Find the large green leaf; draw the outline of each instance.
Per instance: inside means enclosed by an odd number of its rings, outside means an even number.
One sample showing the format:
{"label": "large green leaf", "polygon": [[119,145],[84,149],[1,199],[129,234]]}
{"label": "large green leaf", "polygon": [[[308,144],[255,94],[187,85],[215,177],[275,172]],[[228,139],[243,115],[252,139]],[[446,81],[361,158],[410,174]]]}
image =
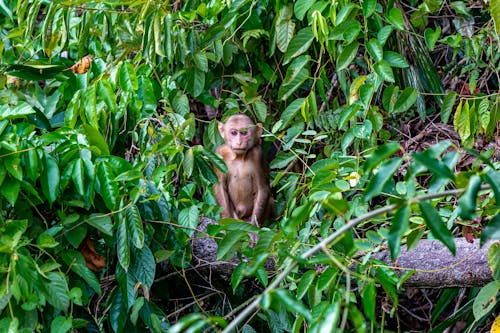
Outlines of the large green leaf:
{"label": "large green leaf", "polygon": [[306,13],[316,1],[314,0],[299,0],[294,2],[294,12],[296,17],[301,21],[302,21]]}
{"label": "large green leaf", "polygon": [[133,244],[137,248],[142,248],[144,245],[144,232],[143,228],[142,221],[139,211],[136,205],[133,204],[127,207],[125,214],[127,224],[127,228]]}
{"label": "large green leaf", "polygon": [[7,177],[3,182],[3,183],[0,187],[0,192],[11,205],[14,206],[17,200],[20,190],[21,181],[14,179],[10,177]]}
{"label": "large green leaf", "polygon": [[272,297],[277,299],[286,309],[292,313],[298,313],[303,316],[306,320],[311,321],[312,319],[311,313],[305,305],[294,297],[286,290],[282,289],[278,289],[273,292]]}
{"label": "large green leaf", "polygon": [[359,44],[356,40],[346,46],[345,47],[342,51],[337,59],[336,66],[338,71],[342,70],[348,67],[357,55]]}
{"label": "large green leaf", "polygon": [[0,107],[0,121],[6,119],[24,118],[28,115],[36,113],[35,112],[35,110],[30,105],[25,102],[21,102],[12,107],[7,104],[8,103],[3,103]]}
{"label": "large green leaf", "polygon": [[285,80],[280,88],[278,92],[278,97],[283,100],[287,100],[309,77],[308,65],[311,59],[309,55],[303,55],[294,59],[294,60],[288,67],[286,75]]}
{"label": "large green leaf", "polygon": [[139,85],[135,70],[132,64],[128,62],[123,62],[120,67],[119,74],[119,83],[121,88],[126,91],[130,92],[134,92],[138,89]]}
{"label": "large green leaf", "polygon": [[379,168],[375,174],[371,179],[368,184],[366,188],[364,196],[366,201],[371,199],[382,191],[386,183],[391,179],[398,168],[402,162],[402,158],[393,158],[382,163]]}
{"label": "large green leaf", "polygon": [[401,145],[397,142],[389,142],[376,148],[374,152],[368,157],[363,165],[364,172],[368,172],[392,155],[401,149]]}
{"label": "large green leaf", "polygon": [[105,205],[109,210],[114,211],[116,208],[119,197],[120,192],[117,184],[114,180],[114,175],[111,166],[106,162],[102,162],[98,164],[97,171],[97,177],[99,181],[99,192],[104,201]]}
{"label": "large green leaf", "polygon": [[456,249],[453,235],[450,230],[446,228],[446,223],[444,223],[435,207],[426,201],[419,202],[419,205],[421,214],[427,226],[431,231],[433,236],[440,241],[450,250],[452,254],[455,254]]}
{"label": "large green leaf", "polygon": [[440,112],[441,120],[444,124],[448,123],[449,117],[453,108],[456,99],[457,93],[453,91],[450,91],[445,97],[442,104]]}
{"label": "large green leaf", "polygon": [[375,62],[382,60],[385,54],[384,53],[382,46],[377,39],[373,38],[371,39],[370,39],[366,45],[367,50],[368,52]]}
{"label": "large green leaf", "polygon": [[50,272],[46,274],[50,282],[45,284],[46,288],[46,293],[47,301],[53,306],[57,309],[64,311],[68,310],[69,304],[69,291],[68,286],[65,275],[59,272]]}
{"label": "large green leaf", "polygon": [[388,242],[390,249],[392,261],[396,259],[400,252],[400,245],[403,234],[407,231],[409,224],[409,220],[411,211],[409,205],[404,205],[397,210],[393,217],[391,225],[388,236]]}
{"label": "large green leaf", "polygon": [[481,183],[481,179],[479,175],[475,174],[470,176],[468,186],[465,192],[463,193],[458,202],[459,204],[459,214],[462,219],[467,220],[471,220],[473,219],[476,208],[478,192],[479,192]]}
{"label": "large green leaf", "polygon": [[199,208],[196,206],[190,206],[192,207],[185,208],[179,212],[179,214],[178,221],[179,225],[184,226],[183,230],[187,235],[192,236],[198,224],[199,220]]}
{"label": "large green leaf", "polygon": [[405,29],[403,16],[399,8],[394,7],[389,10],[389,11],[386,16],[386,19],[395,27],[399,30],[404,31]]}
{"label": "large green leaf", "polygon": [[51,205],[56,199],[59,193],[60,173],[58,164],[55,158],[45,152],[42,162],[43,168],[41,172],[40,179],[43,194],[48,200]]}
{"label": "large green leaf", "polygon": [[123,218],[119,218],[117,224],[118,224],[117,228],[116,239],[117,240],[116,245],[118,260],[122,268],[127,271],[130,264],[130,250],[129,235],[126,221],[122,214],[118,214]]}
{"label": "large green leaf", "polygon": [[293,38],[290,42],[286,51],[284,60],[283,64],[286,65],[292,59],[300,55],[309,49],[314,37],[311,27],[306,27],[298,32]]}
{"label": "large green leaf", "polygon": [[287,51],[290,41],[291,41],[294,34],[295,27],[295,23],[290,19],[286,20],[284,20],[279,22],[276,26],[277,46],[280,51],[284,53]]}

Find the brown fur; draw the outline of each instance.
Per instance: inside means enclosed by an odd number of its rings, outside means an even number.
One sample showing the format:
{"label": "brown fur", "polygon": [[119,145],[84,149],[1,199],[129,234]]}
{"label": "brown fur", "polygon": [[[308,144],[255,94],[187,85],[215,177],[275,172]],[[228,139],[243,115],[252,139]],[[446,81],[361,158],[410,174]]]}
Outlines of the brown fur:
{"label": "brown fur", "polygon": [[219,184],[214,185],[214,191],[217,202],[224,209],[221,216],[239,219],[258,225],[271,217],[273,213],[274,204],[269,185],[269,173],[268,168],[262,157],[261,140],[262,128],[261,124],[255,125],[251,119],[244,115],[233,115],[227,119],[226,123],[219,123],[219,131],[225,142],[216,152],[221,156],[228,168],[227,175],[217,170],[216,171],[219,180]]}

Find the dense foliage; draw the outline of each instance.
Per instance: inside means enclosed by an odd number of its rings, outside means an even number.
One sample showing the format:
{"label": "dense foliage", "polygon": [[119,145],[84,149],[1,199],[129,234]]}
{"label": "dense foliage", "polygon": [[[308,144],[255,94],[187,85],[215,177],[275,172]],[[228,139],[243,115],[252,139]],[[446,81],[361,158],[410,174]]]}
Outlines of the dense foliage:
{"label": "dense foliage", "polygon": [[[412,249],[424,237],[437,239],[455,253],[454,238],[465,234],[486,241],[500,239],[500,166],[495,137],[499,135],[499,42],[500,2],[422,1],[275,1],[261,0],[152,2],[148,1],[0,0],[0,273],[0,331],[42,332],[93,331],[125,332],[200,331],[236,325],[246,331],[311,332],[400,330],[387,322],[396,316],[403,283],[413,272],[401,274],[371,256],[387,247],[396,259],[402,242]],[[237,252],[242,260],[231,276],[229,289],[196,295],[190,287],[188,306],[183,307],[172,301],[173,288],[156,294],[151,291],[161,261],[182,275],[192,260],[191,241],[201,216],[217,219],[219,212],[210,186],[218,180],[212,167],[225,171],[225,165],[213,151],[220,141],[215,120],[242,112],[265,125],[264,147],[271,159],[271,178],[277,204],[277,219],[272,225],[260,229],[258,244],[249,248],[248,231],[256,231],[249,224],[229,219],[210,227],[207,234],[219,240],[218,258],[229,259]],[[480,289],[468,290],[468,300],[453,312],[448,308],[459,290],[444,290],[429,320],[437,333],[461,319],[470,333],[491,320],[493,311],[498,308],[500,247],[497,241],[490,249],[490,267],[495,281]],[[253,295],[261,312],[247,323],[233,318]],[[265,270],[264,263],[271,256],[276,260],[276,275]]]}

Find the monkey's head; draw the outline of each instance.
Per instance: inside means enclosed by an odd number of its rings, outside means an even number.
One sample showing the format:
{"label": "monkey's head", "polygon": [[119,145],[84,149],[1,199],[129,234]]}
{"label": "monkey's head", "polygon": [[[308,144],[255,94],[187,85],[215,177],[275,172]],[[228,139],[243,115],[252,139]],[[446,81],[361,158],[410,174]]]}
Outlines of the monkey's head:
{"label": "monkey's head", "polygon": [[238,114],[229,117],[225,123],[219,122],[218,125],[219,131],[227,146],[229,146],[234,153],[238,156],[246,154],[246,152],[255,146],[260,144],[260,137],[262,133],[262,126],[259,122],[256,126],[253,121],[247,115]]}

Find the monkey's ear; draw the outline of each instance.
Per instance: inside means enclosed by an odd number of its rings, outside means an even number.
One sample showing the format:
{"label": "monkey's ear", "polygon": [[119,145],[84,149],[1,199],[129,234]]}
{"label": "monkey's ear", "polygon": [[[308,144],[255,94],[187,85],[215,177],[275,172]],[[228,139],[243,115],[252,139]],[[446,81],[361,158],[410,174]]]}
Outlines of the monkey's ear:
{"label": "monkey's ear", "polygon": [[256,132],[256,136],[259,137],[262,135],[263,131],[262,123],[257,123],[255,127]]}
{"label": "monkey's ear", "polygon": [[224,139],[224,123],[220,121],[218,121],[218,129],[220,134]]}

